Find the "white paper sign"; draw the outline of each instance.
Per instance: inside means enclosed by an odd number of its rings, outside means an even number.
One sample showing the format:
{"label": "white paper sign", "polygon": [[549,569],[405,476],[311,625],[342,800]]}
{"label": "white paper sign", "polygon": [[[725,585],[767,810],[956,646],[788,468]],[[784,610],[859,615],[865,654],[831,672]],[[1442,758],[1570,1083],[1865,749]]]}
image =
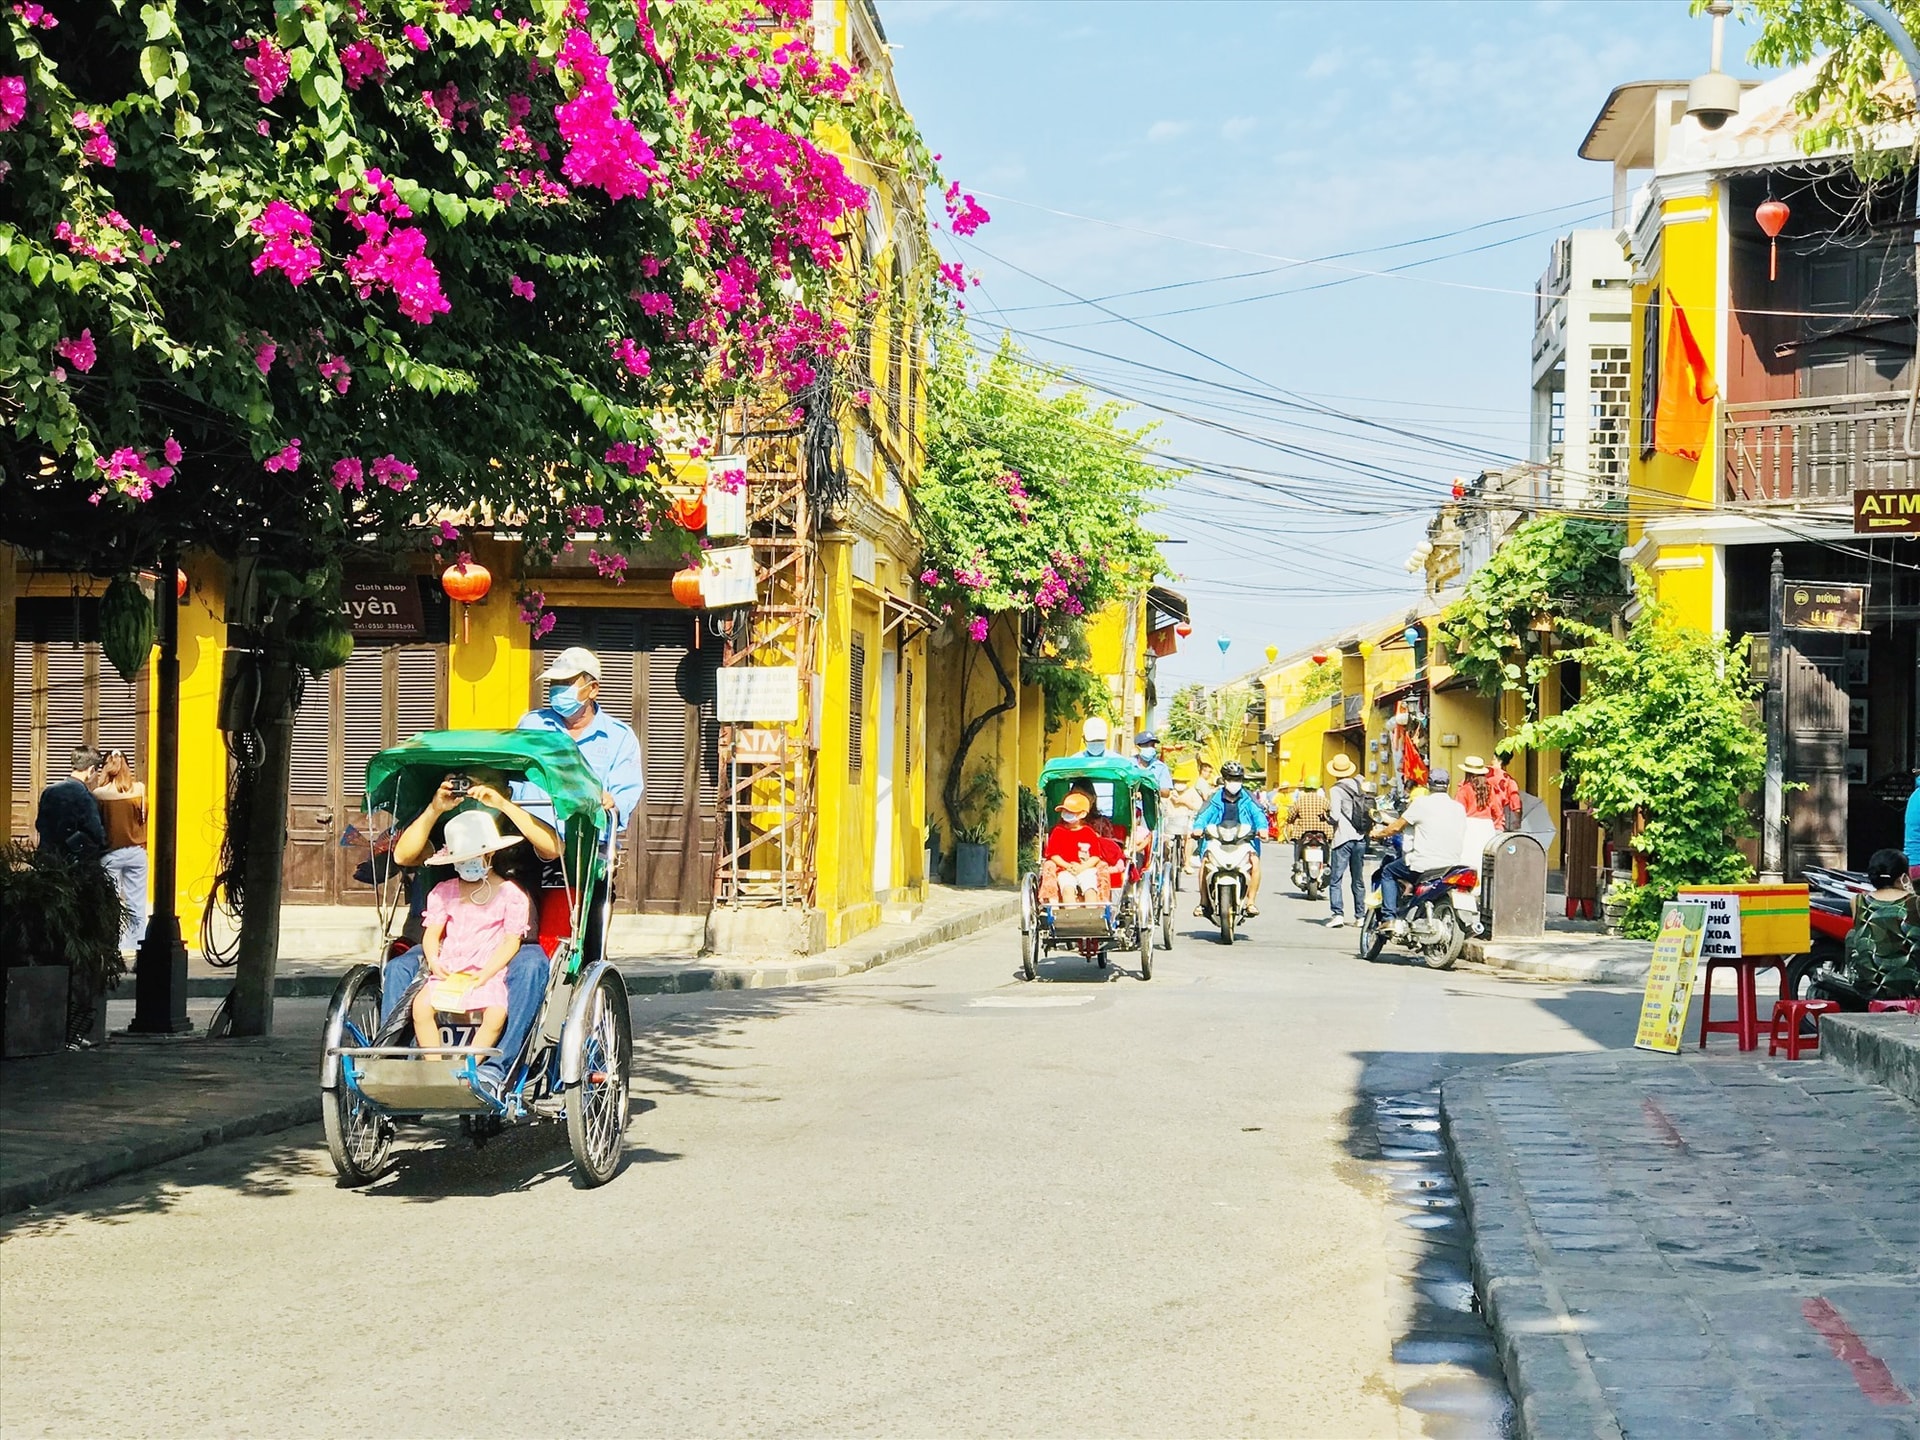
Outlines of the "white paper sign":
{"label": "white paper sign", "polygon": [[747,534],[746,460],[744,456],[712,457],[708,464],[708,480],[705,493],[707,512],[707,534],[713,538],[737,537]]}
{"label": "white paper sign", "polygon": [[1701,957],[1711,959],[1738,958],[1743,956],[1740,896],[1736,894],[1689,894],[1682,898],[1689,903],[1704,903],[1707,908],[1706,924],[1701,946]]}
{"label": "white paper sign", "polygon": [[709,551],[704,555],[701,570],[701,588],[703,605],[710,608],[754,603],[757,597],[756,574],[751,547],[741,546]]}
{"label": "white paper sign", "polygon": [[799,719],[799,672],[797,667],[731,666],[721,668],[717,673],[716,718],[722,724],[749,723],[791,723]]}

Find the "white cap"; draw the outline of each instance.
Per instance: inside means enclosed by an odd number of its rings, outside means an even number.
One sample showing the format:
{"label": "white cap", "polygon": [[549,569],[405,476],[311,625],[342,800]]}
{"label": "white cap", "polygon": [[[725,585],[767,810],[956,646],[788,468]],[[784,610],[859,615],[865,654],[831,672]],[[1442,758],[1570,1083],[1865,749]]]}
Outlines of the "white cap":
{"label": "white cap", "polygon": [[1089,743],[1097,741],[1104,742],[1109,739],[1109,728],[1107,720],[1097,715],[1088,717],[1083,726],[1083,740]]}
{"label": "white cap", "polygon": [[543,681],[570,680],[582,675],[587,675],[598,681],[601,677],[601,667],[597,655],[586,647],[574,646],[564,650],[537,678]]}

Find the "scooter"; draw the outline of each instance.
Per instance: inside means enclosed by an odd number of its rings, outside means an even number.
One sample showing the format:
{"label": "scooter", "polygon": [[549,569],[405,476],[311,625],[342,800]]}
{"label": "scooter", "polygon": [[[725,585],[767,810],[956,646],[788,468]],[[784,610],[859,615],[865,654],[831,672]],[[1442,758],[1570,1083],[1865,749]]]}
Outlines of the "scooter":
{"label": "scooter", "polygon": [[1788,985],[1795,998],[1836,1000],[1846,1012],[1864,1012],[1875,1001],[1907,997],[1885,988],[1878,973],[1863,973],[1847,952],[1847,940],[1853,928],[1853,901],[1857,895],[1869,893],[1874,887],[1863,872],[1808,866],[1804,873],[1810,889],[1811,952],[1788,963]]}
{"label": "scooter", "polygon": [[[1469,937],[1482,933],[1475,891],[1480,878],[1474,867],[1459,865],[1421,874],[1417,880],[1400,884],[1399,917],[1407,923],[1402,942],[1420,956],[1429,969],[1450,969],[1456,963]],[[1402,854],[1397,836],[1388,852],[1374,872],[1359,930],[1358,945],[1360,957],[1370,962],[1376,960],[1389,938],[1393,938],[1393,918],[1385,914],[1382,879],[1386,863]]]}
{"label": "scooter", "polygon": [[1310,829],[1302,832],[1294,841],[1293,882],[1307,900],[1316,900],[1326,893],[1330,877],[1330,846],[1328,833],[1319,829]]}
{"label": "scooter", "polygon": [[1219,927],[1221,943],[1230,946],[1234,941],[1237,924],[1243,914],[1250,883],[1254,851],[1252,828],[1242,823],[1230,822],[1207,827],[1205,837],[1209,843],[1202,861],[1205,878],[1203,888],[1206,912]]}

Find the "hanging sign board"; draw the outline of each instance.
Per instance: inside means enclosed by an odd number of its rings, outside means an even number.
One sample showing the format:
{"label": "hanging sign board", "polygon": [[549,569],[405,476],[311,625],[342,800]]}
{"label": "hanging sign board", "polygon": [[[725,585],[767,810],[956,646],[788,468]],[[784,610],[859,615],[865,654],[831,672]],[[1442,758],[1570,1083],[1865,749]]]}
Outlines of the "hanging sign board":
{"label": "hanging sign board", "polygon": [[1857,534],[1920,534],[1920,488],[1886,490],[1857,490],[1853,492],[1853,528]]}
{"label": "hanging sign board", "polygon": [[747,534],[746,458],[742,456],[712,457],[708,463],[708,477],[705,494],[707,513],[707,535],[712,538],[738,537]]}
{"label": "hanging sign board", "polygon": [[799,719],[799,672],[797,667],[751,666],[731,666],[718,670],[715,718],[722,724],[757,723],[792,723]]}
{"label": "hanging sign board", "polygon": [[785,731],[776,729],[745,728],[735,731],[733,757],[736,763],[764,763],[781,761],[784,757]]}
{"label": "hanging sign board", "polygon": [[1804,954],[1810,948],[1809,889],[1805,884],[1753,885],[1723,887],[1679,887],[1678,898],[1683,902],[1704,904],[1710,907],[1702,955],[1714,959]]}
{"label": "hanging sign board", "polygon": [[1634,1046],[1677,1055],[1710,917],[1705,904],[1675,902],[1664,905],[1660,931],[1655,941]]}
{"label": "hanging sign board", "polygon": [[756,575],[751,546],[740,546],[708,551],[702,559],[701,574],[701,593],[704,606],[714,608],[755,603],[757,596]]}
{"label": "hanging sign board", "polygon": [[1784,628],[1849,633],[1862,633],[1868,588],[1862,585],[1804,582],[1788,580],[1785,586],[1782,621]]}
{"label": "hanging sign board", "polygon": [[418,641],[427,638],[419,587],[412,576],[349,575],[342,582],[341,612],[355,641]]}
{"label": "hanging sign board", "polygon": [[1715,892],[1687,887],[1680,897],[1687,903],[1701,905],[1704,909],[1704,932],[1701,938],[1700,953],[1707,959],[1737,959],[1744,955],[1740,895],[1732,892]]}

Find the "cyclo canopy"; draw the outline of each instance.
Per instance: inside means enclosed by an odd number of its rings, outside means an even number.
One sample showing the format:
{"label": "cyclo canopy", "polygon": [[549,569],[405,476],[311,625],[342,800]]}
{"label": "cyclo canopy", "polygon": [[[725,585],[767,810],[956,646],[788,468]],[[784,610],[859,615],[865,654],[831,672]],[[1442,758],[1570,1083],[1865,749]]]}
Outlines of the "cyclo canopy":
{"label": "cyclo canopy", "polygon": [[[1136,762],[1123,756],[1061,758],[1046,763],[1039,778],[1045,811],[1051,818],[1075,781],[1084,780],[1091,782],[1102,801],[1101,810],[1117,823],[1129,827],[1137,804],[1141,821],[1150,829],[1158,831],[1158,792],[1151,774]],[[1119,803],[1125,796],[1125,809]]]}

